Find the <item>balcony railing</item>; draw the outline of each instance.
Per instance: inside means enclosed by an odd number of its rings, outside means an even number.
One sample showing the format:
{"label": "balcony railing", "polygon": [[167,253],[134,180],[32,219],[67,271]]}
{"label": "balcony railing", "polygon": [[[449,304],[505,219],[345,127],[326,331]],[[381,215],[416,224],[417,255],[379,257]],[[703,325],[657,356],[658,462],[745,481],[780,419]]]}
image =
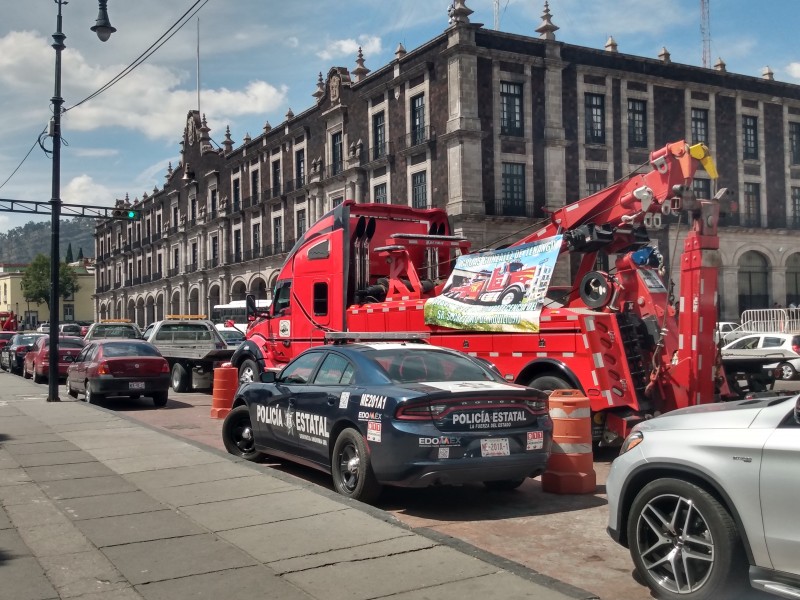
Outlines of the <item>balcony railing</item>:
{"label": "balcony railing", "polygon": [[136,240],[132,242],[132,249],[139,249],[141,246],[141,240]]}
{"label": "balcony railing", "polygon": [[759,214],[748,214],[740,213],[739,218],[739,225],[743,227],[761,227],[761,219]]}
{"label": "balcony railing", "polygon": [[391,154],[391,143],[387,141],[369,148],[366,152],[366,156],[362,156],[362,162],[369,162],[378,161],[382,159],[387,159]]}
{"label": "balcony railing", "polygon": [[131,285],[140,285],[142,282],[142,278],[140,277],[133,277],[131,281]]}
{"label": "balcony railing", "polygon": [[791,215],[787,220],[787,227],[793,229],[800,229],[800,215]]}
{"label": "balcony railing", "polygon": [[152,281],[154,282],[159,280],[162,279],[162,272],[158,271],[157,271],[152,274]]}
{"label": "balcony railing", "polygon": [[215,256],[205,261],[205,269],[215,268],[220,265],[219,264],[219,258]]}
{"label": "balcony railing", "polygon": [[530,217],[534,217],[534,210],[533,203],[522,200],[499,199],[495,202],[494,207],[487,207],[487,214],[494,216],[509,216]]}
{"label": "balcony railing", "polygon": [[305,186],[306,182],[306,177],[304,176],[286,182],[284,188],[284,193],[291,193],[300,190]]}
{"label": "balcony railing", "polygon": [[188,273],[193,273],[197,271],[198,266],[196,262],[194,263],[187,264],[185,269],[187,274]]}
{"label": "balcony railing", "polygon": [[141,282],[144,284],[150,283],[152,280],[152,274],[142,275]]}
{"label": "balcony railing", "polygon": [[162,236],[163,235],[159,232],[155,233],[153,233],[151,237],[153,243],[155,243],[161,240]]}
{"label": "balcony railing", "polygon": [[217,219],[218,215],[218,211],[215,207],[214,209],[210,210],[208,214],[208,219],[209,221],[213,221]]}
{"label": "balcony railing", "polygon": [[122,287],[122,282],[120,281],[116,281],[114,284],[114,289],[118,289]]}
{"label": "balcony railing", "polygon": [[435,139],[435,129],[431,126],[422,126],[414,129],[409,133],[399,138],[398,141],[401,149],[409,149],[419,145],[431,142]]}
{"label": "balcony railing", "polygon": [[336,161],[323,167],[322,178],[328,178],[333,177],[342,173],[344,169],[343,161]]}
{"label": "balcony railing", "polygon": [[179,273],[179,269],[178,267],[175,267],[168,269],[168,277],[174,277],[178,275]]}

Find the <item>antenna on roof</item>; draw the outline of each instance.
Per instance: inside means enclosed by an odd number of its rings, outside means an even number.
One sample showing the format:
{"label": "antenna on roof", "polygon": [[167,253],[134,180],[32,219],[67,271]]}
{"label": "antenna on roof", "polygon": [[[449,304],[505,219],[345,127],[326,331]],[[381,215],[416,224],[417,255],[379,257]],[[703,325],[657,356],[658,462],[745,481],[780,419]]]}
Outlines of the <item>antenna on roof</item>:
{"label": "antenna on roof", "polygon": [[700,0],[701,16],[700,27],[702,39],[702,66],[709,69],[711,61],[711,46],[710,17],[709,0]]}

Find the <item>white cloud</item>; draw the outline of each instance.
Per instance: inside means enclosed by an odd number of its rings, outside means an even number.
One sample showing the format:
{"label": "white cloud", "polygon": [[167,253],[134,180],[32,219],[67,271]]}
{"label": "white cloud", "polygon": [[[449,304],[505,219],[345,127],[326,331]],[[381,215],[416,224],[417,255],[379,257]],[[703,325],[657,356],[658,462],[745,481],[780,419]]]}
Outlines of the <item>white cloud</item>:
{"label": "white cloud", "polygon": [[106,186],[96,183],[91,176],[83,174],[72,179],[66,185],[62,187],[61,194],[63,202],[73,204],[84,204],[104,206],[113,206],[114,195]]}
{"label": "white cloud", "polygon": [[342,57],[355,58],[359,47],[361,47],[365,55],[376,55],[382,51],[381,38],[364,34],[355,39],[343,39],[330,42],[325,49],[317,52],[317,56],[324,60],[330,60]]}
{"label": "white cloud", "polygon": [[86,148],[82,149],[74,149],[75,156],[87,158],[94,158],[116,156],[120,154],[119,149],[105,148]]}
{"label": "white cloud", "polygon": [[298,38],[294,36],[290,36],[285,40],[286,45],[292,48],[297,48],[299,45],[299,40]]}
{"label": "white cloud", "polygon": [[791,62],[785,69],[787,73],[791,78],[800,80],[800,62]]}

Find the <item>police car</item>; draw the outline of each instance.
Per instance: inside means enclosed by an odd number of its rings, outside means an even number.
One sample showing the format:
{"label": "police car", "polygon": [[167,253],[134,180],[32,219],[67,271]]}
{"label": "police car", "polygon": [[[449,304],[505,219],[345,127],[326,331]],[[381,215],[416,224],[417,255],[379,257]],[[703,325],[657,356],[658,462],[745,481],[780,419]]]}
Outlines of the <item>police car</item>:
{"label": "police car", "polygon": [[337,492],[369,503],[377,498],[383,485],[422,487],[429,485],[482,482],[491,489],[513,489],[544,471],[552,442],[552,423],[548,414],[547,396],[541,391],[505,382],[489,363],[455,351],[413,341],[394,342],[341,340],[337,343],[311,348],[299,355],[279,373],[263,373],[260,382],[241,384],[222,429],[223,442],[230,453],[254,461],[269,455],[302,463],[330,473]]}

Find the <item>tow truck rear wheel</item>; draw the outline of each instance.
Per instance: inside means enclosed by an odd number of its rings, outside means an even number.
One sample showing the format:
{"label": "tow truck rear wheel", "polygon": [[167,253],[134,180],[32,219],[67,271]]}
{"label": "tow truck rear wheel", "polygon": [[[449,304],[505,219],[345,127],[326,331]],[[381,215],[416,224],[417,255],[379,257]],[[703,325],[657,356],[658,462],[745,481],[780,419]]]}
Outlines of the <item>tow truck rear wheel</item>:
{"label": "tow truck rear wheel", "polygon": [[559,389],[570,389],[574,387],[565,380],[558,376],[546,374],[534,377],[527,385],[530,387],[546,392],[550,392]]}
{"label": "tow truck rear wheel", "polygon": [[179,363],[175,363],[173,366],[171,376],[171,386],[174,391],[180,393],[184,393],[189,391],[189,375],[184,366]]}

